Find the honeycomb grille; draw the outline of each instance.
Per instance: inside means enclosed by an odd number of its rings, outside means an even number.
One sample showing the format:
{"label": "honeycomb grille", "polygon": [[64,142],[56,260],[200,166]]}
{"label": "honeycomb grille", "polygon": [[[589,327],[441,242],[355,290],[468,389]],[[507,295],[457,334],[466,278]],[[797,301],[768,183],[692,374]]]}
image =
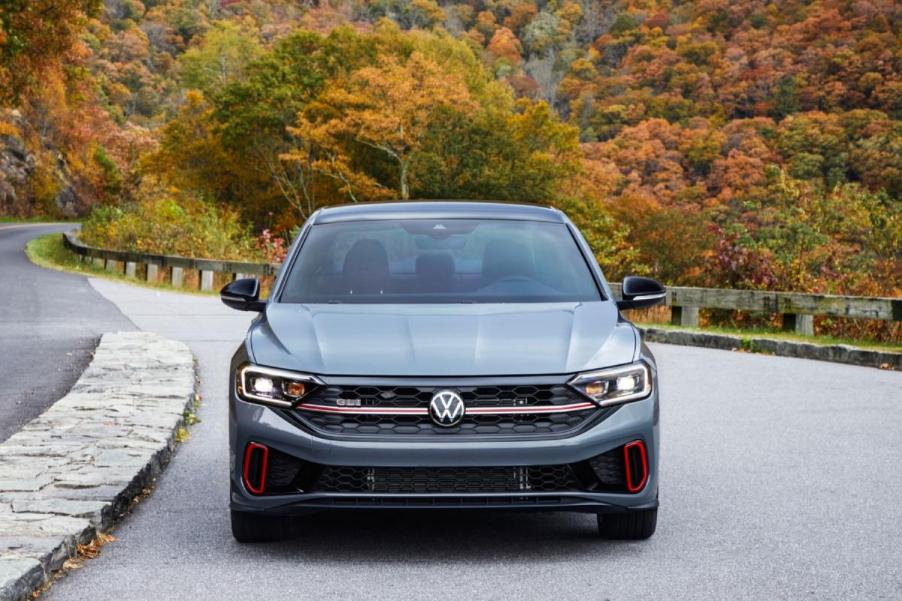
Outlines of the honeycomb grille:
{"label": "honeycomb grille", "polygon": [[[576,430],[600,411],[595,407],[580,411],[538,414],[466,415],[458,425],[451,427],[438,426],[426,415],[363,415],[321,413],[297,410],[293,413],[307,426],[323,433],[341,436],[416,436],[545,435],[563,434]],[[369,408],[412,408],[428,409],[433,393],[446,387],[323,386],[304,398],[305,403],[338,407],[347,400],[361,401],[359,406]],[[547,385],[526,385],[454,387],[461,395],[468,409],[477,407],[566,405],[586,401],[576,392],[564,384]]]}
{"label": "honeycomb grille", "polygon": [[598,481],[598,489],[603,490],[617,492],[622,492],[626,490],[626,480],[623,451],[623,447],[618,447],[608,452],[594,457],[588,460],[588,464]]}
{"label": "honeycomb grille", "polygon": [[551,465],[545,466],[511,467],[370,467],[325,466],[312,489],[317,492],[371,493],[483,493],[571,491],[581,489],[570,465]]}

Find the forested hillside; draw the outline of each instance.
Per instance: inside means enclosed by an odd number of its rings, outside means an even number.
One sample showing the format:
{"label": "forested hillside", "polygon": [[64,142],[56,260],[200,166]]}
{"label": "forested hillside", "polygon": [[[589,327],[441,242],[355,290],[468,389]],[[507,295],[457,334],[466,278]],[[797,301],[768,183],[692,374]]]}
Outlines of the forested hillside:
{"label": "forested hillside", "polygon": [[0,103],[0,211],[6,214],[86,214],[96,207],[85,233],[107,243],[185,253],[279,253],[278,236],[289,232],[320,205],[397,198],[491,198],[555,204],[567,211],[587,232],[609,276],[646,272],[671,283],[870,294],[902,294],[902,4],[891,0],[676,1],[636,0],[308,0],[8,0],[0,5]]}

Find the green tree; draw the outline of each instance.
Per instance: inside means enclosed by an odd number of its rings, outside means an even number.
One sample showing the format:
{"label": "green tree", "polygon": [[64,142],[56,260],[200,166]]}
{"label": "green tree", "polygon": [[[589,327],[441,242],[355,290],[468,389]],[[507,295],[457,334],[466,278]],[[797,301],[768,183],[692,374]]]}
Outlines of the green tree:
{"label": "green tree", "polygon": [[179,69],[183,86],[192,89],[199,89],[209,94],[217,92],[230,83],[245,78],[248,66],[262,54],[262,49],[255,36],[243,30],[237,24],[227,21],[222,21],[217,23],[205,35],[202,43],[187,50],[179,59]]}

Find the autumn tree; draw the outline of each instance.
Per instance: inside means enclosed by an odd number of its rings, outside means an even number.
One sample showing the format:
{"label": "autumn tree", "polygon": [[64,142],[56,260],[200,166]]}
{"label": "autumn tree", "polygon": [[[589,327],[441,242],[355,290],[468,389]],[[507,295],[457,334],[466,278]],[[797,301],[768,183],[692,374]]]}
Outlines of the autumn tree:
{"label": "autumn tree", "polygon": [[227,21],[218,23],[205,35],[202,43],[187,50],[179,59],[180,74],[183,84],[188,88],[198,89],[207,93],[216,92],[231,82],[243,78],[246,74],[248,66],[262,54],[262,50],[255,36],[243,30],[236,24]]}
{"label": "autumn tree", "polygon": [[255,218],[270,212],[282,213],[287,205],[294,219],[306,219],[319,205],[316,188],[311,180],[312,174],[305,163],[280,160],[280,155],[298,146],[298,142],[287,128],[296,122],[297,116],[333,78],[373,59],[377,40],[372,37],[364,37],[347,28],[338,28],[326,36],[307,31],[296,32],[284,38],[246,67],[246,76],[232,81],[213,94],[211,118],[217,129],[218,142],[235,164],[242,165],[245,178],[251,183],[241,196],[230,194],[223,200],[241,205],[247,213]]}
{"label": "autumn tree", "polygon": [[497,59],[502,59],[506,61],[508,65],[518,65],[521,61],[522,46],[511,30],[506,27],[502,27],[495,31],[487,47],[488,51]]}
{"label": "autumn tree", "polygon": [[385,155],[395,166],[400,197],[405,200],[410,198],[410,167],[422,150],[431,123],[439,112],[448,108],[465,114],[474,111],[477,106],[461,76],[443,71],[439,65],[417,50],[405,59],[385,57],[381,65],[361,68],[336,85],[330,86],[319,98],[300,114],[297,125],[289,128],[289,132],[310,144],[315,152],[288,152],[283,157],[287,162],[304,161],[316,155],[315,148],[321,148],[328,159],[315,159],[312,164],[315,169],[340,179],[353,199],[351,180],[355,177],[351,162],[340,151],[343,141],[353,141]]}
{"label": "autumn tree", "polygon": [[95,13],[101,5],[100,0],[5,0],[0,6],[0,103],[11,103],[19,99],[20,95],[34,85],[41,72],[49,66],[53,65],[71,48],[84,24],[86,17]]}

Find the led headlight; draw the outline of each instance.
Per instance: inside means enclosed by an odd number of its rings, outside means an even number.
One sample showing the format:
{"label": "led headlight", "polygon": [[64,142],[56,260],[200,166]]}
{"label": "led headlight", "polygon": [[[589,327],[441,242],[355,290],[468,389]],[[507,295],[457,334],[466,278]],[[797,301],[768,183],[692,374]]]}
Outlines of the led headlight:
{"label": "led headlight", "polygon": [[312,375],[247,364],[238,369],[236,386],[239,397],[247,401],[264,403],[284,407],[290,407],[322,382]]}
{"label": "led headlight", "polygon": [[609,406],[642,399],[647,397],[651,394],[653,385],[650,367],[643,360],[632,364],[609,368],[578,375],[568,383],[602,407]]}

